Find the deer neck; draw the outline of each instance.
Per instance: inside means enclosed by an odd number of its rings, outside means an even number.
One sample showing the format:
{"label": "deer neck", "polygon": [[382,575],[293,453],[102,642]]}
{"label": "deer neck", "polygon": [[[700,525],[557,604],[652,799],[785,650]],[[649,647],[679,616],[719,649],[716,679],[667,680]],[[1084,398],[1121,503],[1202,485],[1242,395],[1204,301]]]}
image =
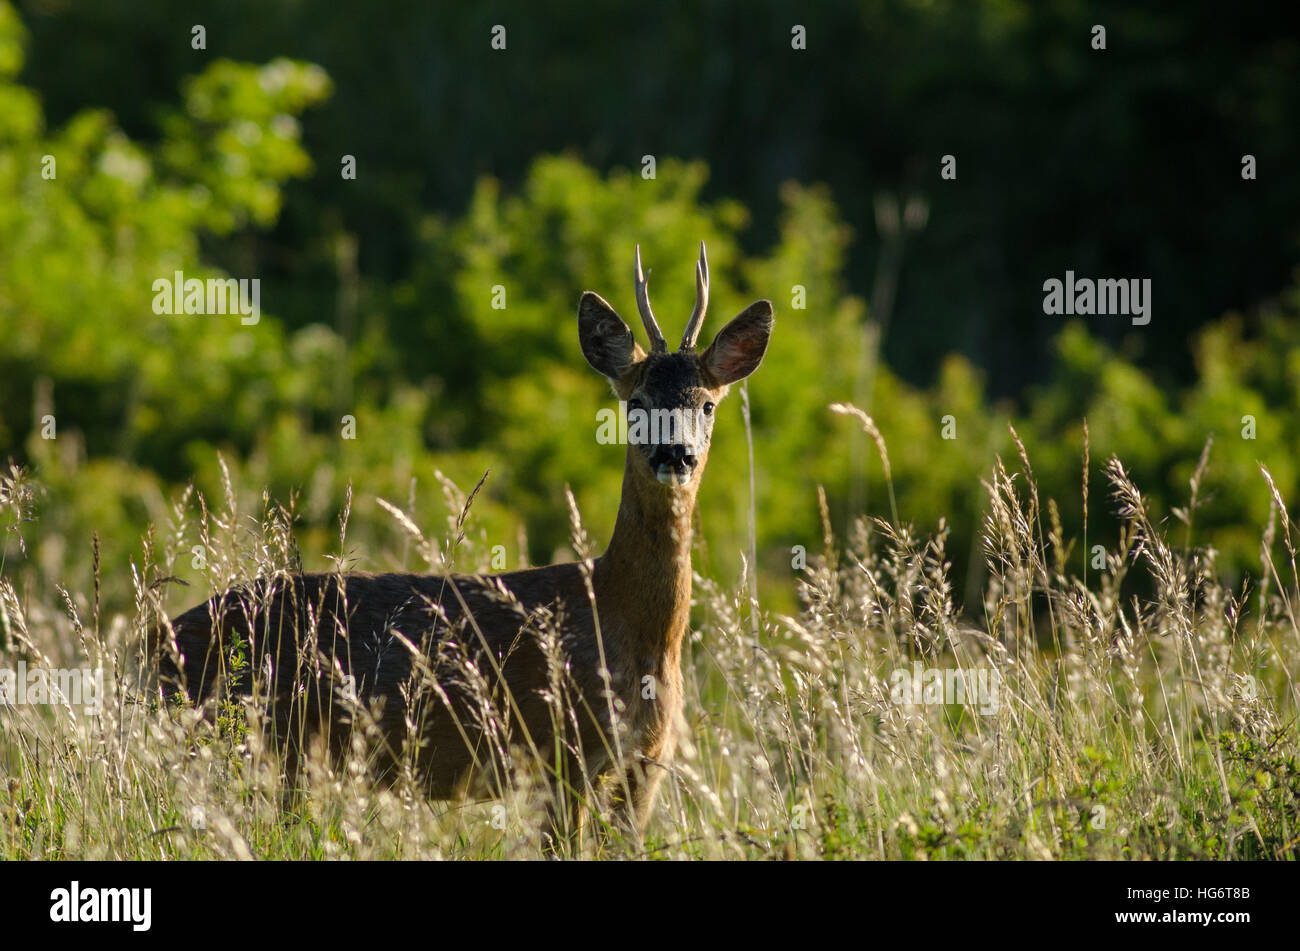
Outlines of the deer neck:
{"label": "deer neck", "polygon": [[676,663],[689,618],[692,577],[691,560],[692,516],[698,479],[674,493],[634,475],[630,456],[624,478],[620,507],[611,541],[594,569],[593,584],[603,629],[611,622],[625,633],[637,652]]}

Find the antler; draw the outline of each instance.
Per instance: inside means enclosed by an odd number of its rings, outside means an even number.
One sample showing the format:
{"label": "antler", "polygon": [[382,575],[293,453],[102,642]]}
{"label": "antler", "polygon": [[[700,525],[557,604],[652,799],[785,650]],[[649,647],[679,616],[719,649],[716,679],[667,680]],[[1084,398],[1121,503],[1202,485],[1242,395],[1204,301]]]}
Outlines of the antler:
{"label": "antler", "polygon": [[695,306],[682,338],[680,349],[693,349],[700,331],[708,305],[709,287],[709,275],[705,244],[701,241],[700,257],[696,267],[696,286],[697,294]]}
{"label": "antler", "polygon": [[635,286],[638,309],[642,318],[653,352],[667,352],[666,340],[660,329],[651,309],[648,293],[648,275],[643,272],[639,247],[637,243],[635,253]]}

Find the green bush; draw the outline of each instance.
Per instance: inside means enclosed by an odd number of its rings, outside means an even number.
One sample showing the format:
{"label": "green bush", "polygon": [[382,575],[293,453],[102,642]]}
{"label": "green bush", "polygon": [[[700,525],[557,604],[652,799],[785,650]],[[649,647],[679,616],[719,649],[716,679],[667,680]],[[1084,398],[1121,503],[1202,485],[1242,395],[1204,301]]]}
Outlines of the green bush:
{"label": "green bush", "polygon": [[[450,505],[435,471],[467,489],[491,468],[470,533],[486,550],[504,545],[509,567],[562,555],[570,534],[562,489],[571,486],[594,537],[605,537],[616,513],[624,449],[596,443],[596,413],[614,399],[581,357],[576,338],[575,303],[585,288],[604,294],[635,326],[631,250],[638,241],[651,269],[655,307],[670,337],[681,329],[693,299],[692,267],[700,239],[708,243],[713,286],[705,339],[757,296],[774,300],[778,322],[766,365],[747,385],[752,420],[757,546],[767,594],[780,606],[792,603],[791,549],[820,547],[817,488],[824,485],[838,530],[859,512],[891,513],[880,456],[854,421],[830,413],[828,404],[852,400],[872,355],[866,304],[846,291],[847,252],[854,238],[826,189],[789,184],[780,193],[780,227],[765,251],[747,252],[749,212],[739,200],[703,198],[709,170],[701,163],[662,159],[652,181],[631,169],[600,176],[573,156],[539,156],[518,193],[481,177],[464,216],[425,219],[411,272],[388,287],[359,287],[356,327],[333,317],[290,332],[276,316],[274,299],[259,324],[245,327],[235,317],[154,315],[152,281],[181,270],[191,277],[228,276],[204,261],[209,238],[275,223],[289,180],[311,174],[312,163],[299,141],[299,113],[330,94],[330,81],[318,67],[279,59],[262,67],[218,61],[185,84],[180,105],[161,118],[157,143],[132,142],[106,112],[91,109],[48,131],[35,93],[17,84],[24,36],[11,6],[0,6],[0,339],[0,455],[35,467],[46,490],[37,510],[48,528],[29,565],[88,567],[92,534],[98,533],[109,577],[123,577],[148,527],[173,520],[172,503],[189,480],[209,499],[224,494],[219,452],[240,486],[261,486],[274,503],[293,502],[304,559],[314,564],[337,551],[337,520],[350,485],[356,495],[349,558],[362,567],[391,567],[377,554],[402,533],[375,498],[410,507],[422,525]],[[1286,498],[1300,487],[1293,449],[1300,439],[1300,341],[1294,296],[1251,337],[1232,315],[1200,332],[1196,383],[1183,391],[1166,387],[1093,337],[1081,319],[1062,325],[1053,379],[1019,407],[989,402],[980,371],[959,355],[945,358],[930,390],[916,389],[880,367],[864,399],[887,444],[899,517],[928,532],[945,522],[960,596],[976,591],[984,494],[979,486],[1000,453],[1012,470],[1020,466],[1007,423],[1013,422],[1034,463],[1046,519],[1051,498],[1074,559],[1084,558],[1081,485],[1086,417],[1090,442],[1090,536],[1113,536],[1112,505],[1099,487],[1104,460],[1118,454],[1157,506],[1187,506],[1188,483],[1207,439],[1215,441],[1185,541],[1218,548],[1223,569],[1238,574],[1258,568],[1258,532],[1271,515],[1258,464],[1265,463]],[[732,579],[749,545],[750,469],[741,387],[724,405],[700,505],[703,571]],[[43,438],[45,416],[54,416],[56,439]],[[1245,416],[1254,417],[1255,439],[1242,438]],[[45,156],[55,157],[57,177],[44,178]],[[355,439],[343,438],[346,416],[354,419]],[[943,438],[948,415],[956,438]]]}

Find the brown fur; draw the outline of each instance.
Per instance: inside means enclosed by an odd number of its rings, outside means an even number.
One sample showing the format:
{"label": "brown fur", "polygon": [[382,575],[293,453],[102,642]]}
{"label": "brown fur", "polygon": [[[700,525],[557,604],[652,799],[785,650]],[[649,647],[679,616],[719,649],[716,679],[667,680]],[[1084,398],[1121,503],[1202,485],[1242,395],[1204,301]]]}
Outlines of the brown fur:
{"label": "brown fur", "polygon": [[[226,689],[245,695],[258,688],[271,697],[272,729],[295,766],[306,740],[321,738],[338,754],[350,747],[357,716],[342,692],[350,677],[355,696],[377,714],[374,760],[378,775],[391,780],[401,765],[404,742],[414,734],[418,775],[433,798],[497,796],[511,779],[510,748],[522,749],[546,765],[555,793],[553,832],[573,835],[579,828],[585,791],[604,787],[618,819],[631,829],[643,830],[674,750],[683,697],[680,658],[690,613],[692,515],[711,436],[711,418],[707,433],[688,448],[696,463],[684,485],[661,485],[652,466],[660,447],[628,445],[620,508],[610,544],[590,570],[591,594],[579,563],[561,564],[491,576],[346,573],[307,573],[255,580],[187,611],[172,621],[176,651],[162,650],[164,682],[199,701]],[[721,401],[730,383],[754,371],[762,357],[772,326],[771,304],[760,300],[731,322],[702,356],[689,347],[675,354],[641,351],[627,326],[601,298],[588,292],[579,307],[579,335],[589,362],[609,377],[616,395],[658,407],[698,410]],[[548,629],[558,632],[558,654],[569,671],[571,712],[556,727],[547,655],[537,636]],[[236,675],[226,662],[236,638],[246,643],[248,664]],[[485,689],[501,729],[484,726],[481,697]],[[411,694],[417,670],[426,669],[435,688]],[[271,675],[265,684],[254,684],[269,662]],[[648,676],[653,678],[654,699],[644,699]],[[602,655],[612,697],[604,691]]]}

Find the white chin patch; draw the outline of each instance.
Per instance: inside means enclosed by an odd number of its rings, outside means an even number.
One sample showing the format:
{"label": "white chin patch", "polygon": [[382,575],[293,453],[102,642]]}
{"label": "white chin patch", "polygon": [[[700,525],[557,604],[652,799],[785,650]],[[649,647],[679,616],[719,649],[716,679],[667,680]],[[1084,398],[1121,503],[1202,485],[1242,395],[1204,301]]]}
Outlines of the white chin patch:
{"label": "white chin patch", "polygon": [[672,486],[684,486],[690,481],[690,473],[689,472],[679,474],[671,467],[667,465],[660,465],[656,471],[657,480],[662,484]]}

